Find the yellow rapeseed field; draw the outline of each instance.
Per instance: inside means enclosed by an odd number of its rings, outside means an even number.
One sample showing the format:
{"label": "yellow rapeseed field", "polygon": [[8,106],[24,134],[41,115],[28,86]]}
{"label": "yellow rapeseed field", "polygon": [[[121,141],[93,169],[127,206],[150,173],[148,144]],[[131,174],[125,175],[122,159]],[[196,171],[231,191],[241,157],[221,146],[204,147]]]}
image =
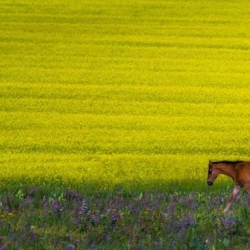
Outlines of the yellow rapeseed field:
{"label": "yellow rapeseed field", "polygon": [[250,2],[246,0],[231,1],[213,0],[204,1],[192,0],[181,0],[171,1],[157,0],[119,1],[115,0],[59,1],[3,0],[0,12],[0,52],[1,56],[0,65],[0,125],[1,129],[0,146],[0,189],[17,185],[61,185],[89,190],[108,190],[122,185],[128,190],[166,190],[179,187],[185,189],[202,189],[205,184],[208,160],[250,160],[250,35],[249,31],[250,17]]}

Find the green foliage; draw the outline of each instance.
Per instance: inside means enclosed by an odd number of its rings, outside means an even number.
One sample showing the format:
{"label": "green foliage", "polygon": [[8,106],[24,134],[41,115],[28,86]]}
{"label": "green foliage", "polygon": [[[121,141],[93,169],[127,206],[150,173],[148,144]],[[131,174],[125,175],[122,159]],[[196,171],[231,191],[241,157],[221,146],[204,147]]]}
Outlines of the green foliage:
{"label": "green foliage", "polygon": [[[112,248],[119,249],[191,249],[247,249],[249,245],[249,231],[248,218],[249,210],[246,206],[243,213],[239,207],[250,200],[244,194],[233,212],[223,216],[221,207],[223,203],[222,198],[225,193],[221,193],[220,196],[205,192],[182,192],[169,194],[165,193],[152,193],[134,194],[129,197],[122,195],[120,191],[114,192],[108,197],[104,198],[98,195],[85,196],[74,190],[66,190],[63,194],[48,192],[39,187],[33,187],[26,190],[18,190],[22,194],[22,199],[15,194],[8,193],[0,195],[0,246],[19,249],[26,248],[78,249],[108,249]],[[82,210],[82,202],[83,198],[88,206],[88,210]],[[39,196],[44,195],[37,204],[34,198]],[[204,197],[206,198],[204,207],[200,205]]]}

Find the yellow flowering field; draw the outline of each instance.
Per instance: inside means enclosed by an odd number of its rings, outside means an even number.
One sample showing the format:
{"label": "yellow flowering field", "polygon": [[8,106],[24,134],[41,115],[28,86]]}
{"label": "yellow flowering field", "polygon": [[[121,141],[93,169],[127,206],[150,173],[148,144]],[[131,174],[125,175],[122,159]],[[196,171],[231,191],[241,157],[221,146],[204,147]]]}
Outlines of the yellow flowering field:
{"label": "yellow flowering field", "polygon": [[177,187],[190,190],[206,188],[205,184],[208,160],[250,160],[250,69],[249,65],[250,53],[249,12],[250,2],[245,0],[233,1],[196,1],[130,0],[126,1],[106,0],[76,1],[64,2],[57,0],[43,1],[19,0],[13,1],[3,0],[0,12],[1,25],[0,50],[1,57],[0,64],[0,125],[1,129],[0,146],[0,189],[26,185],[57,185],[90,190],[108,190],[122,185],[128,190],[171,190]]}

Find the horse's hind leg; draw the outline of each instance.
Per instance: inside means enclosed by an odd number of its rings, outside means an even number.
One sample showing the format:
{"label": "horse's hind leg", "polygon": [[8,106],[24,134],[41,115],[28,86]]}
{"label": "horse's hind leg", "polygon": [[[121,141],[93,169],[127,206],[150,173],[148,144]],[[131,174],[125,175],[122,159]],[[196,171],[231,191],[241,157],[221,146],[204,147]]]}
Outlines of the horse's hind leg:
{"label": "horse's hind leg", "polygon": [[[225,210],[224,208],[224,213],[228,213],[227,212],[229,209],[234,199],[238,193],[241,187],[239,186],[235,186],[232,193],[231,194],[228,199],[228,200]],[[249,190],[250,192],[250,189]]]}

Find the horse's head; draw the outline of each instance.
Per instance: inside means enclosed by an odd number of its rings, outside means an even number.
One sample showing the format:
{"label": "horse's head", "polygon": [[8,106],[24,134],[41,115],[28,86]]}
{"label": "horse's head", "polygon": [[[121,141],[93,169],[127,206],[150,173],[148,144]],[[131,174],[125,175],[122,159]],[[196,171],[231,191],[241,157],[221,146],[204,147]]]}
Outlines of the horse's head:
{"label": "horse's head", "polygon": [[207,184],[210,186],[213,185],[214,182],[217,177],[221,171],[217,168],[214,166],[213,162],[209,161],[208,170]]}

